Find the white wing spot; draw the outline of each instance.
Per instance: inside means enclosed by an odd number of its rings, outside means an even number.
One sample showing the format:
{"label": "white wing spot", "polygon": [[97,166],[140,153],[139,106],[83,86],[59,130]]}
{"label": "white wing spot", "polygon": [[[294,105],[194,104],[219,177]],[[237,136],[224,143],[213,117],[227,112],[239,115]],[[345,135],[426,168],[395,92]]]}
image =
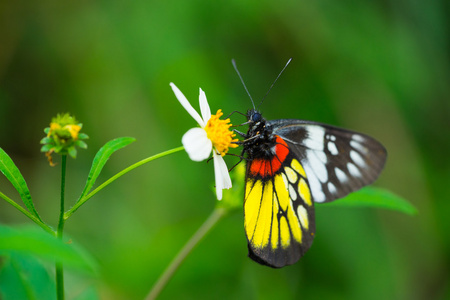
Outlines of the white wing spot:
{"label": "white wing spot", "polygon": [[366,164],[364,160],[361,155],[357,152],[353,150],[351,150],[350,153],[350,157],[356,165],[363,167],[365,167]]}
{"label": "white wing spot", "polygon": [[294,188],[290,183],[289,185],[289,192],[290,198],[293,200],[291,201],[295,201],[297,198],[297,194]]}
{"label": "white wing spot", "polygon": [[368,149],[358,142],[354,140],[351,140],[350,142],[350,146],[364,153],[367,153],[368,151]]}
{"label": "white wing spot", "polygon": [[365,140],[365,139],[362,135],[356,134],[355,133],[352,137],[352,140],[354,140],[358,142],[364,142]]}
{"label": "white wing spot", "polygon": [[307,137],[303,142],[306,147],[310,149],[319,150],[323,150],[324,148],[324,141],[325,129],[320,126],[311,125],[311,126],[306,127],[307,129]]}
{"label": "white wing spot", "polygon": [[335,143],[331,141],[330,140],[327,144],[328,149],[331,154],[333,155],[337,155],[339,152],[337,148]]}
{"label": "white wing spot", "polygon": [[322,190],[321,185],[321,184],[318,179],[315,175],[315,173],[311,167],[308,161],[304,161],[304,165],[305,171],[308,177],[311,193],[315,202],[322,202],[326,199],[325,195]]}
{"label": "white wing spot", "polygon": [[337,189],[336,188],[332,182],[328,182],[327,187],[328,185],[328,189],[331,194],[335,194],[337,191]]}
{"label": "white wing spot", "polygon": [[[327,170],[325,164],[320,156],[316,151],[312,150],[308,150],[307,153],[307,157],[309,165],[310,163],[311,168],[321,182],[326,182],[328,179],[328,175]],[[326,154],[322,152],[318,152],[324,154],[326,159]]]}
{"label": "white wing spot", "polygon": [[324,164],[328,163],[327,162],[327,156],[325,152],[321,151],[315,151],[315,154],[320,161]]}
{"label": "white wing spot", "polygon": [[345,173],[340,169],[336,167],[335,169],[335,173],[338,180],[343,183],[347,181],[348,179]]}
{"label": "white wing spot", "polygon": [[299,205],[297,209],[297,214],[300,220],[302,227],[308,230],[309,224],[307,210],[301,205]]}
{"label": "white wing spot", "polygon": [[361,177],[361,174],[357,167],[352,163],[348,163],[347,166],[348,169],[350,174],[354,176],[355,177]]}

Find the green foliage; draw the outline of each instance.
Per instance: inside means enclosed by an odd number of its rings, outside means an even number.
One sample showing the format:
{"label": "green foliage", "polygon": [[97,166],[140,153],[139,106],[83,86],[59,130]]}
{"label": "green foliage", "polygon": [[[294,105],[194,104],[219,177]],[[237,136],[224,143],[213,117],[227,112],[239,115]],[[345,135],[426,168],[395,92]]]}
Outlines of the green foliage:
{"label": "green foliage", "polygon": [[0,226],[0,255],[7,255],[11,253],[20,253],[32,256],[36,256],[50,262],[60,261],[69,267],[84,271],[91,273],[96,272],[97,267],[94,259],[79,245],[71,240],[66,241],[62,241],[47,233],[38,228],[13,228],[5,226]]}
{"label": "green foliage", "polygon": [[82,199],[91,189],[94,186],[95,182],[103,168],[106,163],[111,155],[116,151],[126,146],[135,141],[135,139],[130,137],[121,137],[123,138],[118,138],[110,141],[105,144],[96,154],[92,163],[91,169],[89,173],[87,181],[84,189],[80,196],[78,201]]}
{"label": "green foliage", "polygon": [[[63,263],[70,270],[80,272],[86,276],[96,275],[98,268],[96,261],[85,249],[75,242],[70,239],[65,241],[60,240],[38,228],[27,227],[21,228],[13,228],[0,225],[0,260],[1,264],[0,277],[0,298],[5,300],[26,299],[56,299],[54,274],[50,270],[56,261]],[[94,290],[90,288],[78,299],[98,299]]]}
{"label": "green foliage", "polygon": [[29,189],[26,182],[21,173],[17,167],[12,160],[4,150],[0,148],[0,170],[11,183],[18,192],[25,205],[28,209],[36,218],[40,220],[40,217],[34,206]]}
{"label": "green foliage", "polygon": [[22,299],[35,300],[46,299],[51,300],[56,299],[55,286],[54,280],[48,270],[41,261],[34,256],[14,251],[9,251],[9,253],[1,255],[2,266],[0,273],[0,298],[4,300],[11,300]]}
{"label": "green foliage", "polygon": [[385,189],[373,187],[369,186],[361,189],[361,190],[350,194],[344,198],[325,204],[327,206],[369,207],[387,209],[396,211],[411,215],[415,215],[419,212],[417,210],[411,203],[404,199]]}

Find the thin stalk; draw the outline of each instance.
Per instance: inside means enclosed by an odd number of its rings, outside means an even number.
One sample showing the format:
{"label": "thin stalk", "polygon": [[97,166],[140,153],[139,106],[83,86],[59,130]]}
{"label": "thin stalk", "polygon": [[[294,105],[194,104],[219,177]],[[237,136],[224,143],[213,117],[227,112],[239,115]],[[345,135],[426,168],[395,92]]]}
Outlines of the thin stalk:
{"label": "thin stalk", "polygon": [[0,197],[7,201],[7,202],[13,206],[38,225],[46,231],[54,236],[56,236],[56,232],[50,227],[46,224],[44,223],[24,208],[8,197],[2,193],[0,191]]}
{"label": "thin stalk", "polygon": [[77,203],[64,214],[64,219],[66,220],[80,207],[93,196],[98,192],[122,176],[133,170],[138,167],[154,160],[168,155],[174,153],[184,150],[183,146],[176,148],[160,153],[144,159],[126,168],[110,178],[100,185],[90,193],[84,197],[80,199]]}
{"label": "thin stalk", "polygon": [[156,298],[167,284],[182,263],[191,252],[194,248],[218,222],[226,213],[226,209],[220,207],[216,207],[208,218],[197,231],[184,246],[175,257],[159,278],[148,294],[145,300],[152,300]]}
{"label": "thin stalk", "polygon": [[[64,209],[65,188],[66,166],[66,160],[67,156],[63,154],[61,165],[61,189],[60,206],[60,210],[58,226],[57,231],[57,238],[62,240],[65,220],[64,217]],[[63,264],[60,262],[56,262],[55,266],[56,274],[56,288],[57,300],[64,300],[64,281]]]}

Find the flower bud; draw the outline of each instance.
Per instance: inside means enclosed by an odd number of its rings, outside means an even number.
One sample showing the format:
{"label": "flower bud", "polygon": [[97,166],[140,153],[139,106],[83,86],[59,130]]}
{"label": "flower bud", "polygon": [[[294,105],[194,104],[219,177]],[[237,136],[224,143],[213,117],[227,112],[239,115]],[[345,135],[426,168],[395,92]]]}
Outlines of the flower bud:
{"label": "flower bud", "polygon": [[55,117],[52,120],[49,127],[45,128],[44,132],[48,135],[42,139],[40,143],[43,144],[40,152],[45,152],[51,166],[55,165],[52,160],[52,154],[55,153],[62,155],[69,155],[73,158],[76,158],[77,152],[76,146],[85,149],[86,149],[87,145],[83,140],[89,137],[85,134],[80,132],[82,124],[77,122],[77,120],[69,114],[59,114]]}

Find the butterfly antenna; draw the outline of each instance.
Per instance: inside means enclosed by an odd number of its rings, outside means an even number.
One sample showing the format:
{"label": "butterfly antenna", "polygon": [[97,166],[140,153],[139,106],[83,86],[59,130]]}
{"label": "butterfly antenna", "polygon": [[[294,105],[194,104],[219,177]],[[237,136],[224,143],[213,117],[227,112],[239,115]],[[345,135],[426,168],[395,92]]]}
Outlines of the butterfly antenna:
{"label": "butterfly antenna", "polygon": [[252,103],[254,108],[256,109],[255,106],[254,102],[247,88],[239,71],[237,67],[236,63],[234,59],[232,59],[232,64],[240,79],[242,84],[243,84],[244,88],[248,95]]}
{"label": "butterfly antenna", "polygon": [[276,78],[274,82],[272,84],[267,92],[259,104],[258,107],[259,109],[259,107],[263,102],[275,84],[281,75],[289,64],[291,62],[292,58],[290,58],[284,67]]}

